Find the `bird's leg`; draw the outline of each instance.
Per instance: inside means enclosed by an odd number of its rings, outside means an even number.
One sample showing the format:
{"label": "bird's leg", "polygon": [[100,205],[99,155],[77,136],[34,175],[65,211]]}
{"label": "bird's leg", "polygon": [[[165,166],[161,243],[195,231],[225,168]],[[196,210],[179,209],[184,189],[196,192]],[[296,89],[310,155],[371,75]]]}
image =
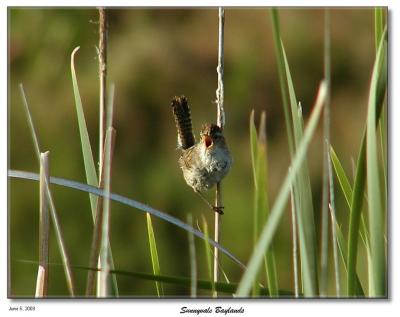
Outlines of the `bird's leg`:
{"label": "bird's leg", "polygon": [[213,206],[204,196],[201,192],[197,191],[195,191],[200,197],[209,207],[209,208],[218,213],[221,215],[225,214],[224,213],[222,209],[225,207],[221,206]]}

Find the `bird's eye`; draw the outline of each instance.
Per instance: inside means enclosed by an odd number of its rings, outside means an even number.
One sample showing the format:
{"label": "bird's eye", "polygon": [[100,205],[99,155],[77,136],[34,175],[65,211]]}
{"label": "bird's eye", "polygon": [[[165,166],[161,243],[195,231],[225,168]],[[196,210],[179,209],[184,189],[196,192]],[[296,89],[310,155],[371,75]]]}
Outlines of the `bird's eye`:
{"label": "bird's eye", "polygon": [[205,136],[204,140],[206,148],[210,147],[212,144],[212,138],[209,136]]}

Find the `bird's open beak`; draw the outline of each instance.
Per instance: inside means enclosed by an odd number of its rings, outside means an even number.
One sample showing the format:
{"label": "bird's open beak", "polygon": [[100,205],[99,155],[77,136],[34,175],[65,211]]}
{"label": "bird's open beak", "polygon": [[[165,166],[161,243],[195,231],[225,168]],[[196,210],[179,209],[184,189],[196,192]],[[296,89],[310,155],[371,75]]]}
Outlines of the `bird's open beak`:
{"label": "bird's open beak", "polygon": [[204,137],[204,143],[207,149],[208,148],[211,146],[212,146],[213,142],[211,137],[207,135],[205,136]]}

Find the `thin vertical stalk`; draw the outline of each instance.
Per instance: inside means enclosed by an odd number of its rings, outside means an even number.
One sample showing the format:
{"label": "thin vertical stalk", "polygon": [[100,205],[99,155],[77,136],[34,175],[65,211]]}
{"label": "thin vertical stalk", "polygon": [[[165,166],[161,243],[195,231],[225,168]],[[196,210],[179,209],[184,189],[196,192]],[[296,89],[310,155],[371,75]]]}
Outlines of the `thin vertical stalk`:
{"label": "thin vertical stalk", "polygon": [[[103,215],[102,211],[103,203],[103,197],[99,195],[97,202],[95,220],[92,239],[91,250],[89,260],[89,267],[94,268],[99,257],[101,239],[102,231],[101,231],[103,220]],[[94,285],[95,287],[94,279],[97,271],[93,270],[89,270],[88,272],[86,290],[86,296],[94,296]],[[116,133],[114,129],[111,129],[110,133],[109,131],[111,142],[111,152],[110,161],[112,161],[113,152],[114,152],[115,139]],[[103,164],[103,169],[100,173],[100,177],[99,188],[104,189],[104,175],[105,173]],[[111,268],[114,269],[114,266],[111,262]],[[111,252],[111,249],[108,251]]]}
{"label": "thin vertical stalk", "polygon": [[46,182],[50,184],[49,177],[49,151],[40,154],[40,207],[39,230],[39,266],[38,271],[36,288],[35,297],[46,297],[48,293],[48,281],[49,269],[48,265],[49,259],[49,240],[50,222],[50,218],[47,199],[46,194]]}
{"label": "thin vertical stalk", "polygon": [[100,261],[101,265],[99,295],[102,297],[106,297],[110,295],[111,286],[109,276],[110,272],[109,253],[109,236],[110,202],[109,196],[110,194],[112,154],[113,136],[115,136],[115,130],[111,127],[107,129],[106,137],[105,141],[104,169],[104,190],[105,196],[103,199],[103,210],[102,221],[101,234],[100,257]]}
{"label": "thin vertical stalk", "polygon": [[107,68],[107,51],[108,29],[108,25],[107,16],[105,8],[101,7],[99,9],[99,46],[98,50],[99,68],[99,87],[100,91],[99,98],[99,175],[101,171],[103,163],[104,141],[105,110],[106,100],[106,90]]}
{"label": "thin vertical stalk", "polygon": [[335,206],[334,208],[333,199],[329,204],[329,208],[331,216],[332,243],[333,247],[334,264],[335,274],[335,279],[336,297],[340,297],[340,279],[339,262],[338,253],[337,238],[336,223],[337,225]]}
{"label": "thin vertical stalk", "polygon": [[321,261],[320,296],[324,297],[327,296],[328,263],[328,257],[329,249],[328,238],[329,234],[328,223],[329,218],[328,215],[329,180],[328,178],[330,161],[329,155],[330,133],[330,20],[329,9],[325,9],[324,20],[324,76],[327,86],[326,105],[324,109],[324,125],[323,132],[324,136],[323,149],[323,182],[322,205],[321,245]]}
{"label": "thin vertical stalk", "polygon": [[291,205],[292,227],[292,245],[293,243],[292,252],[293,262],[294,284],[294,288],[295,298],[299,297],[298,276],[298,272],[297,251],[297,234],[296,225],[297,227],[296,220],[296,213],[294,199],[293,186],[291,186],[290,194],[291,200]]}
{"label": "thin vertical stalk", "polygon": [[[220,240],[221,227],[222,219],[220,214],[216,212],[215,211],[214,230],[214,239],[218,244]],[[219,252],[218,248],[214,247],[214,252],[213,273],[213,279],[214,283],[218,282],[219,278]],[[219,181],[216,186],[216,194],[215,205],[218,207],[222,206],[221,191],[221,185]],[[213,294],[213,297],[217,297],[217,291],[215,290]]]}
{"label": "thin vertical stalk", "polygon": [[[99,71],[99,154],[99,166],[98,164],[99,172],[99,188],[104,188],[100,186],[100,175],[103,171],[104,137],[105,111],[105,107],[106,93],[105,89],[106,83],[106,70],[107,72],[106,64],[107,66],[106,54],[107,48],[106,43],[107,39],[106,34],[106,29],[107,25],[106,22],[107,16],[104,8],[100,6],[99,10],[99,45],[98,49]],[[97,276],[97,295],[100,296],[101,275],[100,270]],[[100,208],[100,212],[102,215],[101,207],[103,204],[98,203],[96,209]],[[98,257],[98,269],[101,270],[101,261]]]}
{"label": "thin vertical stalk", "polygon": [[223,81],[224,69],[224,23],[225,21],[224,8],[220,7],[219,10],[219,30],[218,35],[219,33],[218,40],[218,64],[217,68],[218,80],[218,87],[216,91],[217,103],[217,124],[222,130],[225,125],[224,99],[224,85]]}
{"label": "thin vertical stalk", "polygon": [[[225,124],[224,99],[224,87],[223,83],[224,63],[223,56],[224,58],[224,23],[225,19],[224,10],[222,7],[219,7],[218,49],[218,64],[217,68],[218,82],[218,87],[216,91],[217,113],[217,125],[223,130]],[[221,224],[221,215],[216,212],[215,217],[214,239],[218,244],[220,240]],[[214,282],[218,282],[219,278],[219,274],[218,265],[219,256],[218,249],[214,247],[214,275],[213,273]],[[217,208],[222,207],[222,192],[221,183],[219,182],[216,187],[216,193],[215,204]],[[217,297],[217,292],[215,290],[214,297]]]}

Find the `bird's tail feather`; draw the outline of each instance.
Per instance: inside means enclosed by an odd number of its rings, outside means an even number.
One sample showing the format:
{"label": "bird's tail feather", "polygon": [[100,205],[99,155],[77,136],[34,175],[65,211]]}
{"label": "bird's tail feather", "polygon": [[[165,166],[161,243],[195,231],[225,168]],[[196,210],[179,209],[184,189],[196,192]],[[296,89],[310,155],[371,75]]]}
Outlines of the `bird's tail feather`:
{"label": "bird's tail feather", "polygon": [[188,105],[186,97],[182,96],[180,97],[173,97],[171,104],[173,113],[176,125],[178,134],[178,139],[179,147],[183,149],[187,149],[195,144],[195,139],[193,133],[192,123],[189,105]]}

